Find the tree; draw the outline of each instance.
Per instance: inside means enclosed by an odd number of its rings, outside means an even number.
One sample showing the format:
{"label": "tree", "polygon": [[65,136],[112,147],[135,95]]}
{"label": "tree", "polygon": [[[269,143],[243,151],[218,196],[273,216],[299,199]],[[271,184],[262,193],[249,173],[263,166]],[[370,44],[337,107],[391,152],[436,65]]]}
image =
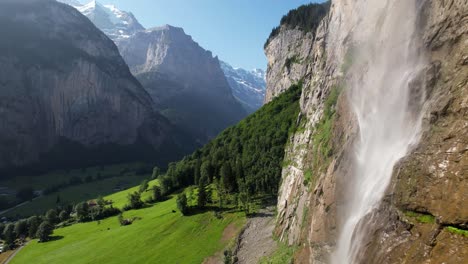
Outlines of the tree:
{"label": "tree", "polygon": [[238,197],[240,203],[239,203],[248,215],[250,207],[249,209],[250,198],[248,192],[241,192]]}
{"label": "tree", "polygon": [[213,173],[211,163],[208,161],[204,161],[201,166],[200,169],[200,182],[202,178],[203,179],[208,182],[213,177]]}
{"label": "tree", "polygon": [[25,220],[18,220],[15,225],[14,232],[17,238],[22,237],[22,236],[25,237],[28,235],[28,228],[27,221]]}
{"label": "tree", "polygon": [[235,190],[236,188],[236,180],[232,172],[232,168],[230,164],[230,162],[225,162],[221,168],[221,182],[227,192],[231,192]]}
{"label": "tree", "polygon": [[148,188],[149,184],[148,185],[148,180],[144,179],[146,180],[143,180],[141,184],[140,183],[139,192],[141,193],[145,192]]}
{"label": "tree", "polygon": [[162,200],[162,195],[161,188],[158,186],[154,185],[152,189],[153,191],[153,197],[154,201],[158,201]]}
{"label": "tree", "polygon": [[39,218],[36,216],[31,216],[27,221],[29,233],[29,237],[31,238],[35,238],[40,222]]}
{"label": "tree", "polygon": [[22,201],[28,201],[33,199],[34,197],[34,192],[33,188],[29,187],[27,187],[19,189],[16,195],[19,200]]}
{"label": "tree", "polygon": [[13,244],[14,241],[16,236],[15,237],[14,229],[15,229],[14,225],[10,223],[11,224],[7,224],[3,232],[3,236],[6,243],[7,244]]}
{"label": "tree", "polygon": [[185,194],[186,193],[182,193],[177,196],[177,207],[181,212],[184,215],[186,215],[188,211],[187,198]]}
{"label": "tree", "polygon": [[218,196],[219,208],[223,208],[223,204],[226,197],[226,189],[225,189],[223,184],[218,180],[216,180],[214,181]]}
{"label": "tree", "polygon": [[67,220],[68,220],[70,215],[69,214],[66,210],[62,210],[59,215],[59,218],[61,222],[63,222]]}
{"label": "tree", "polygon": [[158,178],[160,174],[160,169],[156,166],[153,168],[152,177],[151,177],[153,180]]}
{"label": "tree", "polygon": [[96,201],[97,205],[102,208],[105,207],[106,203],[106,202],[103,198],[102,196],[99,196]]}
{"label": "tree", "polygon": [[165,196],[169,194],[173,187],[171,178],[170,178],[167,176],[161,176],[163,177],[159,177],[159,181],[161,190],[163,196]]}
{"label": "tree", "polygon": [[128,195],[129,207],[133,209],[138,209],[142,207],[143,206],[143,202],[141,200],[141,196],[139,192],[133,192],[135,193],[131,193]]}
{"label": "tree", "polygon": [[47,220],[50,224],[54,224],[58,223],[59,219],[57,211],[55,209],[51,209],[47,211],[46,216],[45,216]]}
{"label": "tree", "polygon": [[75,206],[75,210],[77,217],[78,221],[82,222],[88,220],[89,218],[89,207],[88,203],[84,202],[81,202]]}
{"label": "tree", "polygon": [[49,240],[50,238],[50,236],[53,232],[53,225],[49,222],[46,220],[40,224],[37,231],[36,236],[39,240],[39,242],[45,242]]}
{"label": "tree", "polygon": [[205,181],[201,180],[199,181],[198,192],[198,207],[200,208],[204,208],[206,206],[207,198],[204,182]]}

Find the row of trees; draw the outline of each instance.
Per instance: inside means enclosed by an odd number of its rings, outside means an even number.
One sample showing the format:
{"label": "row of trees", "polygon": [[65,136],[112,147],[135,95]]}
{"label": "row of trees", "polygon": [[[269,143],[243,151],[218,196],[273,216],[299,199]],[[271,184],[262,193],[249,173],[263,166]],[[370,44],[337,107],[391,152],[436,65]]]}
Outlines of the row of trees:
{"label": "row of trees", "polygon": [[49,240],[54,228],[53,221],[57,221],[58,217],[55,212],[49,211],[46,215],[42,216],[32,216],[27,219],[23,219],[13,223],[4,224],[0,224],[0,238],[5,241],[4,250],[12,249],[16,247],[18,241],[20,244],[27,237],[34,238],[38,238],[40,242],[44,242]]}

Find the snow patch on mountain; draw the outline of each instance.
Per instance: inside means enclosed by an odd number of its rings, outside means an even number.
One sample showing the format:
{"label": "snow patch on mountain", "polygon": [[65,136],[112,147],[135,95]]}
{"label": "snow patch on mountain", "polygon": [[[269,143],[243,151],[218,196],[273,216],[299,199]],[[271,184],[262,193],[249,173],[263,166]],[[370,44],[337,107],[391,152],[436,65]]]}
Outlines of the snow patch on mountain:
{"label": "snow patch on mountain", "polygon": [[92,1],[84,5],[75,0],[59,0],[59,1],[70,5],[74,7],[84,15],[88,17],[92,22],[108,36],[115,41],[128,38],[134,34],[145,29],[138,21],[131,12],[122,11],[113,5],[104,5],[96,1]]}
{"label": "snow patch on mountain", "polygon": [[240,68],[235,68],[225,62],[221,61],[220,62],[221,67],[231,87],[233,95],[235,96],[238,101],[240,101],[247,111],[253,112],[260,108],[263,104],[265,94],[266,84],[265,78],[266,76],[264,71],[260,69],[255,69],[250,71]]}

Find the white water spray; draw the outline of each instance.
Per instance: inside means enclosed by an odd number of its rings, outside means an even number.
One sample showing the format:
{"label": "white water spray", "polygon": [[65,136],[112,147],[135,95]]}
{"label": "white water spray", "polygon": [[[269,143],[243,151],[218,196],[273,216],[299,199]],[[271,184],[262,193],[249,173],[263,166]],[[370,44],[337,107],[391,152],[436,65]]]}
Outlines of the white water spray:
{"label": "white water spray", "polygon": [[335,251],[332,256],[332,262],[336,264],[359,263],[358,255],[364,238],[364,230],[368,225],[365,219],[380,203],[390,182],[394,165],[407,154],[409,148],[419,140],[419,133],[421,126],[421,110],[424,99],[422,84],[416,92],[410,84],[423,69],[425,62],[417,35],[417,26],[418,0],[362,0],[354,2],[361,19],[354,31],[353,38],[356,45],[351,73],[351,80],[347,82],[350,101],[358,121],[360,137],[356,145],[355,170],[347,179],[349,199],[344,214],[344,221]]}

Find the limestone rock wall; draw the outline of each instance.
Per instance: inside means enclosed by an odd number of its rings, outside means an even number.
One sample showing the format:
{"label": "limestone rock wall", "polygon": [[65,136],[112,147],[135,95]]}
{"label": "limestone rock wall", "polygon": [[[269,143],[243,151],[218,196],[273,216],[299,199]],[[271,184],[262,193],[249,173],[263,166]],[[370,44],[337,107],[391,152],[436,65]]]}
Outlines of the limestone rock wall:
{"label": "limestone rock wall", "polygon": [[[370,229],[368,237],[370,245],[363,249],[361,263],[463,263],[467,261],[467,238],[460,233],[467,229],[466,208],[463,204],[467,201],[467,127],[466,110],[468,99],[467,86],[467,4],[463,1],[443,1],[433,0],[425,2],[419,19],[430,62],[424,74],[428,96],[425,110],[424,131],[421,141],[414,149],[395,169],[392,184],[379,209],[370,216],[376,219],[374,227]],[[287,147],[278,202],[278,213],[276,235],[289,245],[297,245],[298,249],[294,257],[297,263],[328,263],[336,242],[340,220],[339,209],[345,199],[342,190],[353,163],[353,146],[358,134],[357,123],[347,100],[346,81],[351,73],[347,73],[348,53],[351,47],[350,36],[358,18],[354,16],[356,5],[364,3],[345,0],[334,0],[329,13],[323,20],[316,32],[306,34],[293,30],[282,30],[265,49],[269,61],[267,77],[267,102],[299,80],[303,80],[303,91],[301,99],[301,111],[297,121],[299,129],[291,138]],[[320,125],[327,117],[324,113],[337,93],[336,103],[332,104],[333,118],[330,140],[324,140],[321,136],[324,128]],[[296,54],[303,59],[289,68],[284,66],[286,60]],[[332,149],[329,155],[322,155],[324,149]]]}

